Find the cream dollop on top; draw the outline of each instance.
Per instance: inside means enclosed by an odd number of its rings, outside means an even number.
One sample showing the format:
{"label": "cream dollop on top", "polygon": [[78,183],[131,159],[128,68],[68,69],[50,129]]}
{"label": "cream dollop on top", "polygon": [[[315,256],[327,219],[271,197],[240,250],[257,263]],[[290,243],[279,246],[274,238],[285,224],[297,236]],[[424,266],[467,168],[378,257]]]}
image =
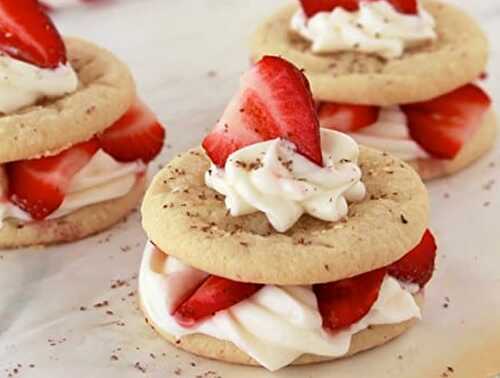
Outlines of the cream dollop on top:
{"label": "cream dollop on top", "polygon": [[416,46],[436,39],[437,35],[435,31],[435,20],[420,4],[417,15],[411,15],[400,13],[388,1],[376,1],[374,2],[361,2],[358,11],[350,12],[341,7],[336,7],[332,12],[319,12],[309,19],[305,15],[302,10],[297,11],[291,20],[290,28],[312,43],[311,50],[316,53],[330,53],[342,51],[357,51],[375,54],[387,59],[397,58],[402,56],[406,48]]}
{"label": "cream dollop on top", "polygon": [[[46,219],[53,219],[62,217],[90,205],[122,197],[131,191],[137,180],[137,175],[145,172],[146,166],[140,161],[128,163],[118,162],[102,150],[99,150],[93,157],[86,166],[75,175],[72,180],[68,191],[62,204],[56,211],[49,215]],[[30,215],[12,203],[5,200],[0,202],[0,227],[1,229],[3,219],[12,218],[28,222],[33,220]]]}
{"label": "cream dollop on top", "polygon": [[75,72],[69,63],[60,66],[55,69],[46,69],[18,60],[12,58],[7,55],[0,55],[0,113],[8,114],[16,111],[20,109],[34,104],[39,100],[45,98],[57,98],[76,91],[78,84],[78,78]]}
{"label": "cream dollop on top", "polygon": [[158,329],[179,338],[191,334],[203,334],[231,342],[266,368],[273,371],[288,365],[302,355],[307,353],[324,356],[338,357],[346,354],[350,347],[352,336],[372,325],[395,324],[414,318],[421,318],[420,310],[412,295],[402,287],[397,280],[389,276],[385,277],[378,298],[366,316],[349,327],[335,333],[327,332],[322,326],[322,319],[318,309],[316,297],[311,286],[281,286],[267,285],[249,298],[200,322],[189,328],[181,327],[171,314],[184,298],[206,278],[207,274],[186,265],[172,257],[165,258],[164,254],[148,242],[145,250],[139,274],[139,292],[145,311]]}
{"label": "cream dollop on top", "polygon": [[358,146],[352,138],[339,132],[322,129],[321,134],[321,143],[324,167],[316,165],[295,151],[295,146],[286,140],[276,139],[251,145],[235,152],[229,156],[224,169],[219,168],[213,164],[205,175],[205,181],[208,186],[225,196],[225,203],[232,216],[239,216],[260,211],[266,214],[269,221],[277,231],[284,232],[292,227],[304,213],[325,221],[337,221],[346,216],[348,212],[348,202],[362,201],[367,191],[361,180],[362,173],[357,163],[359,152]]}
{"label": "cream dollop on top", "polygon": [[425,159],[430,157],[428,153],[414,140],[411,138],[407,124],[407,119],[404,113],[400,110],[399,106],[381,108],[377,122],[371,125],[358,130],[354,133],[349,133],[358,143],[370,147],[387,152],[403,160],[408,161],[418,159]]}

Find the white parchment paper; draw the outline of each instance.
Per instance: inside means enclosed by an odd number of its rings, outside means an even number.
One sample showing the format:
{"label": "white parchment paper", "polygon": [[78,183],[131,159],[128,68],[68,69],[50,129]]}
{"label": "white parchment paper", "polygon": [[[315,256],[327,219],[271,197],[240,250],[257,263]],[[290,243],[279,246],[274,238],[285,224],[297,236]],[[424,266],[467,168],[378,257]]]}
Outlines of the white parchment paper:
{"label": "white parchment paper", "polygon": [[[261,369],[236,366],[200,359],[171,347],[146,326],[137,306],[136,276],[145,239],[137,212],[110,231],[77,243],[43,249],[30,249],[13,252],[0,251],[0,377],[198,377],[202,378],[231,377],[489,377],[500,370],[500,159],[500,149],[496,149],[479,163],[455,177],[434,182],[429,185],[432,203],[432,226],[439,240],[439,259],[437,272],[427,292],[424,320],[406,335],[383,347],[339,362],[299,368],[291,368],[272,374]],[[168,161],[173,155],[199,143],[204,133],[213,126],[238,84],[238,78],[248,65],[247,39],[260,20],[286,1],[270,0],[124,0],[89,8],[72,8],[55,14],[56,21],[65,34],[85,37],[112,50],[130,65],[136,78],[141,96],[168,126],[168,143],[162,155],[152,167],[156,171],[159,163]],[[500,99],[500,3],[495,0],[468,2],[461,0],[462,5],[477,17],[492,38],[492,58],[487,85],[493,97]]]}

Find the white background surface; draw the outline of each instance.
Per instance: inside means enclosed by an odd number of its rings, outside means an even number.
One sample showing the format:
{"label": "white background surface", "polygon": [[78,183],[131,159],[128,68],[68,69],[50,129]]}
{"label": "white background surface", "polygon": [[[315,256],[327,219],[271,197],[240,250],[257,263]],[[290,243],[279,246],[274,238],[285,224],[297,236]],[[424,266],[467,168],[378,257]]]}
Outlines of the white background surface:
{"label": "white background surface", "polygon": [[[447,373],[449,377],[482,377],[495,373],[483,361],[494,359],[500,352],[500,240],[497,216],[500,212],[500,184],[494,183],[500,164],[499,148],[471,168],[452,178],[434,182],[429,185],[433,209],[432,226],[439,239],[440,252],[438,269],[428,291],[424,320],[405,336],[377,350],[335,363],[280,371],[274,375],[261,369],[233,366],[196,358],[170,346],[146,327],[136,304],[136,274],[145,240],[137,213],[110,231],[81,242],[51,248],[10,252],[0,250],[0,376],[41,377],[203,377],[207,378],[224,377],[439,377],[451,365],[455,371]],[[72,8],[56,14],[55,19],[64,34],[85,37],[110,49],[129,64],[135,76],[141,96],[168,126],[168,144],[158,162],[166,162],[175,154],[199,143],[205,131],[212,127],[237,86],[237,79],[248,65],[247,39],[257,24],[273,9],[286,2],[278,0],[123,0],[108,5],[92,8]],[[500,41],[500,3],[496,0],[466,1],[456,1],[477,17],[491,38],[492,50],[488,86],[493,97],[500,98]],[[94,308],[94,304],[108,300],[110,306]],[[124,280],[125,284],[110,288],[116,280]],[[500,370],[500,355],[493,365]],[[145,373],[133,365],[138,362]]]}

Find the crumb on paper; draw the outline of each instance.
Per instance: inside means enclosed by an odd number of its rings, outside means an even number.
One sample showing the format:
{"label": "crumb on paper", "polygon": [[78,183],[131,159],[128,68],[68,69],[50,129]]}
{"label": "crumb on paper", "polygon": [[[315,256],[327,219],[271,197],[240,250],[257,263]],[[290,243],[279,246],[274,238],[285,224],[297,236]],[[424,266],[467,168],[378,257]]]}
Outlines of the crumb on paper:
{"label": "crumb on paper", "polygon": [[143,373],[146,373],[146,369],[143,365],[142,366],[140,362],[136,362],[134,365],[134,367],[138,370]]}
{"label": "crumb on paper", "polygon": [[93,305],[94,308],[100,308],[104,307],[109,306],[109,304],[108,300],[103,300],[105,301],[99,302]]}
{"label": "crumb on paper", "polygon": [[487,191],[491,190],[495,183],[495,180],[494,179],[490,179],[487,183],[485,183],[482,187],[483,190]]}

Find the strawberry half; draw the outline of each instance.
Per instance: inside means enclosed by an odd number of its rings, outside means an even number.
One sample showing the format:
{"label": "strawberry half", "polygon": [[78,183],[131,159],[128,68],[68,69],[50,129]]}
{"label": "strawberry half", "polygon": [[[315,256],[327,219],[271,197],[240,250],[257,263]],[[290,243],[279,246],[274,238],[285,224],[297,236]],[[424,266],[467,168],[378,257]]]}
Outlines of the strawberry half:
{"label": "strawberry half", "polygon": [[16,59],[24,61],[42,68],[53,69],[67,62],[65,45],[55,26],[45,12],[43,6],[36,0],[4,0],[0,2],[0,51],[7,54]]}
{"label": "strawberry half", "polygon": [[323,327],[330,330],[337,330],[349,326],[363,318],[369,311],[377,299],[387,269],[383,268],[370,272],[366,273],[350,278],[330,283],[313,285],[313,289],[317,298],[319,310],[323,320]]}
{"label": "strawberry half", "polygon": [[336,130],[343,132],[352,132],[371,125],[375,123],[378,119],[380,108],[375,106],[354,105],[346,104],[341,104],[329,102],[320,103],[318,114],[321,127]]}
{"label": "strawberry half", "polygon": [[9,197],[11,202],[30,214],[33,219],[40,220],[45,218],[60,207],[64,199],[65,193],[70,184],[72,177],[85,166],[99,149],[99,142],[95,138],[89,141],[78,144],[54,156],[37,159],[19,161],[6,164],[6,169],[9,185]]}
{"label": "strawberry half", "polygon": [[[309,18],[320,12],[329,12],[338,7],[340,7],[350,12],[358,11],[360,2],[367,2],[384,1],[382,0],[300,0],[302,8],[307,17]],[[417,0],[385,0],[392,4],[392,5],[398,12],[406,14],[417,14],[418,12]]]}
{"label": "strawberry half", "polygon": [[246,73],[242,77],[239,92],[231,101],[214,129],[203,141],[202,145],[210,158],[216,165],[223,167],[229,155],[240,148],[256,143],[277,138],[283,138],[293,143],[299,153],[318,165],[322,165],[321,146],[319,124],[312,96],[307,79],[294,65],[279,57],[266,56],[261,60]]}
{"label": "strawberry half", "polygon": [[432,233],[427,229],[419,245],[418,245],[406,255],[388,268],[388,273],[392,276],[404,282],[417,284],[421,287],[425,286],[432,276],[434,271],[437,246],[436,245],[435,240]]}
{"label": "strawberry half", "polygon": [[216,276],[209,276],[192,295],[175,310],[173,315],[178,323],[186,328],[192,326],[198,321],[219,311],[224,310],[242,301],[256,293],[263,285],[257,284],[238,282]]}
{"label": "strawberry half", "polygon": [[119,161],[126,162],[141,160],[146,163],[154,159],[160,152],[164,144],[165,130],[162,125],[158,122],[155,115],[148,107],[138,100],[137,100],[125,114],[114,124],[98,136],[102,149]]}
{"label": "strawberry half", "polygon": [[424,149],[430,154],[439,159],[454,159],[463,146],[481,126],[483,117],[491,105],[491,101],[487,94],[476,85],[468,84],[449,93],[429,101],[401,106],[408,119],[408,125],[411,137]]}

